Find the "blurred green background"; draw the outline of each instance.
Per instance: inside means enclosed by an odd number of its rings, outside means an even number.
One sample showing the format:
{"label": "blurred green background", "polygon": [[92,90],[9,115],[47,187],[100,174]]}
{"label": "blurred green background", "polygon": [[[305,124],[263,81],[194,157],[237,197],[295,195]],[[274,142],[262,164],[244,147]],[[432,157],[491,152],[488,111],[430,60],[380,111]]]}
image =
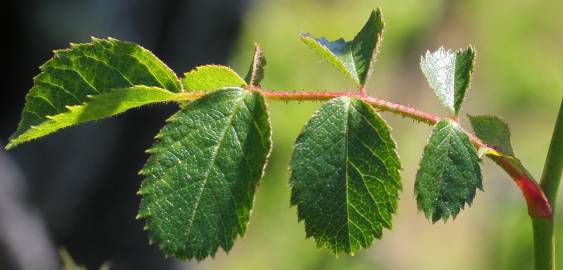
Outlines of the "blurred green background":
{"label": "blurred green background", "polygon": [[[2,18],[6,29],[16,29],[15,34],[7,35],[5,61],[9,68],[0,107],[0,146],[17,126],[27,91],[31,88],[39,66],[52,56],[51,49],[68,47],[69,42],[90,42],[90,36],[113,37],[138,43],[149,49],[180,74],[197,65],[226,62],[240,73],[246,74],[255,42],[261,43],[268,61],[263,86],[268,89],[291,90],[345,90],[354,88],[353,83],[304,45],[298,38],[298,32],[309,32],[317,36],[351,39],[363,25],[373,9],[381,6],[386,24],[383,42],[368,89],[370,94],[440,115],[448,114],[431,91],[419,69],[420,56],[441,46],[455,50],[473,43],[477,53],[477,63],[472,84],[461,113],[494,114],[506,120],[512,128],[512,142],[517,155],[536,178],[540,177],[557,111],[563,97],[563,1],[559,0],[448,0],[421,1],[411,0],[135,0],[21,0],[6,2]],[[153,137],[177,107],[173,105],[136,110],[105,120],[78,126],[7,152],[0,151],[0,269],[55,269],[58,264],[57,247],[65,247],[76,261],[94,270],[103,262],[110,261],[115,269],[272,269],[386,269],[533,269],[531,226],[522,195],[508,176],[488,160],[483,161],[484,192],[478,192],[474,203],[453,221],[433,225],[417,212],[413,191],[415,175],[420,157],[431,127],[387,113],[381,113],[392,127],[403,163],[403,190],[393,229],[384,231],[383,238],[354,256],[341,255],[338,259],[325,249],[316,249],[314,239],[305,239],[304,224],[297,222],[296,209],[289,206],[288,167],[292,145],[302,127],[321,103],[317,102],[274,102],[270,105],[274,140],[274,148],[265,176],[258,190],[247,236],[238,240],[228,255],[223,251],[204,261],[179,263],[173,258],[166,259],[156,245],[149,246],[143,222],[135,219],[140,199],[136,194],[142,178],[136,174],[148,157],[143,151],[154,143]],[[556,215],[559,269],[563,269],[563,200],[559,200]],[[468,121],[463,116],[462,123],[468,128]]]}
{"label": "blurred green background", "polygon": [[[454,49],[473,44],[477,51],[477,63],[474,78],[463,108],[463,113],[480,114],[494,114],[503,118],[510,124],[515,152],[536,178],[540,177],[556,114],[563,95],[563,4],[561,0],[537,1],[426,1],[406,0],[400,1],[262,0],[255,2],[245,18],[242,32],[230,64],[241,73],[246,72],[255,42],[261,43],[267,58],[266,77],[262,84],[267,89],[301,90],[306,89],[332,90],[353,89],[353,84],[299,41],[297,33],[303,31],[333,39],[340,37],[351,39],[367,19],[370,11],[378,6],[382,8],[386,25],[383,41],[369,88],[369,93],[431,112],[446,115],[428,86],[418,67],[420,57],[427,49],[434,50],[441,46]],[[288,168],[291,146],[303,125],[320,104],[313,102],[293,103],[275,102],[270,104],[273,128],[274,148],[265,176],[259,188],[247,236],[238,240],[228,256],[221,250],[214,259],[189,263],[190,269],[486,269],[532,269],[533,261],[531,226],[521,194],[507,175],[488,160],[483,161],[484,192],[479,192],[473,205],[447,224],[440,222],[433,225],[417,212],[413,194],[414,178],[418,164],[430,127],[383,112],[383,117],[391,124],[403,163],[403,191],[392,231],[385,231],[382,240],[375,241],[372,247],[353,256],[336,257],[326,250],[317,250],[313,239],[305,239],[304,225],[297,222],[296,209],[289,207]],[[559,200],[557,212],[558,242],[557,258],[563,261],[563,225],[562,200]]]}

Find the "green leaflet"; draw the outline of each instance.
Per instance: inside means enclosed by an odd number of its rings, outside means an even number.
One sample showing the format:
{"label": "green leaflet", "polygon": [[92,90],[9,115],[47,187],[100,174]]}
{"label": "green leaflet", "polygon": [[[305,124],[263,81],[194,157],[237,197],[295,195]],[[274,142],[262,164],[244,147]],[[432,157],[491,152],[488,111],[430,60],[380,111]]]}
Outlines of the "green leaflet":
{"label": "green leaflet", "polygon": [[[34,78],[34,85],[27,95],[22,117],[17,129],[10,139],[9,149],[29,140],[43,136],[56,130],[48,129],[48,133],[42,133],[33,127],[41,127],[46,125],[59,128],[63,127],[62,122],[52,123],[52,117],[60,114],[69,113],[68,106],[80,105],[89,101],[88,97],[105,94],[114,89],[128,88],[137,85],[143,85],[161,88],[173,92],[181,92],[181,84],[173,72],[149,51],[135,44],[111,39],[102,39],[92,38],[92,43],[84,44],[72,44],[70,49],[54,51],[54,57],[40,67],[41,73]],[[67,122],[68,126],[77,122]],[[101,117],[92,117],[92,119],[100,119]]]}
{"label": "green leaflet", "polygon": [[138,218],[146,218],[146,228],[151,242],[159,241],[161,249],[167,254],[182,258],[195,258],[199,260],[216,253],[219,246],[226,251],[230,250],[236,237],[245,234],[256,187],[263,174],[267,158],[271,149],[271,132],[268,113],[263,96],[257,92],[246,91],[239,88],[232,88],[215,91],[187,104],[182,110],[172,116],[157,136],[157,141],[153,147],[147,151],[151,156],[141,172],[145,179],[139,192],[143,197]]}
{"label": "green leaflet", "polygon": [[298,206],[298,220],[304,220],[307,237],[313,236],[318,246],[325,246],[337,254],[343,251],[352,255],[357,249],[369,247],[374,239],[382,237],[382,227],[391,228],[392,215],[396,212],[399,191],[401,187],[399,171],[401,167],[396,151],[396,145],[390,134],[390,129],[382,118],[367,104],[362,101],[346,97],[339,97],[331,100],[316,112],[297,139],[291,161],[291,174],[290,185],[292,189],[291,204]]}
{"label": "green leaflet", "polygon": [[507,124],[501,119],[495,116],[481,115],[483,116],[474,116],[468,115],[472,126],[476,134],[476,136],[488,145],[505,154],[510,156],[514,156],[513,149],[510,140],[510,131]]}
{"label": "green leaflet", "polygon": [[260,82],[264,79],[264,68],[267,63],[261,47],[256,42],[252,61],[248,72],[244,80],[249,84],[255,86],[260,86]]}
{"label": "green leaflet", "polygon": [[115,89],[103,94],[89,97],[86,102],[79,105],[66,106],[67,111],[62,113],[51,116],[46,116],[49,120],[32,127],[16,138],[11,140],[5,149],[10,149],[21,143],[35,139],[49,134],[66,127],[104,118],[119,114],[133,108],[139,107],[144,105],[162,102],[174,101],[178,99],[178,94],[169,91],[154,87],[138,86],[122,89]]}
{"label": "green leaflet", "polygon": [[[468,115],[469,119],[477,137],[492,148],[487,147],[484,152],[487,156],[497,163],[499,163],[503,161],[511,164],[515,170],[513,173],[517,173],[531,179],[536,184],[533,180],[534,179],[521,163],[519,159],[515,157],[511,143],[510,136],[510,131],[508,125],[501,119],[495,116],[489,116],[485,115],[479,116],[474,116]],[[514,179],[516,182],[522,179]]]}
{"label": "green leaflet", "polygon": [[[78,264],[77,264],[67,250],[63,248],[59,249],[59,254],[62,265],[61,268],[63,270],[88,270],[84,265]],[[110,262],[106,261],[97,269],[102,270],[109,270],[111,265]]]}
{"label": "green leaflet", "polygon": [[[526,199],[530,216],[551,219],[553,212],[551,205],[542,189],[527,170],[522,164],[519,159],[515,157],[510,140],[510,131],[507,124],[498,117],[485,115],[479,116],[474,116],[468,115],[476,135],[481,140],[490,147],[484,147],[483,151],[487,156],[505,170],[517,184]],[[510,170],[505,169],[507,165],[510,165]]]}
{"label": "green leaflet", "polygon": [[343,72],[360,86],[364,86],[372,70],[372,64],[375,60],[378,46],[382,37],[382,33],[384,25],[381,10],[379,9],[372,12],[367,22],[358,34],[350,41],[346,41],[342,38],[334,41],[330,41],[323,37],[319,38],[315,38],[309,34],[300,34],[302,40],[310,47]]}
{"label": "green leaflet", "polygon": [[469,87],[474,65],[475,51],[472,46],[453,52],[442,47],[432,53],[428,51],[425,56],[421,58],[420,66],[429,84],[441,102],[452,112],[457,115],[461,107],[466,91]]}
{"label": "green leaflet", "polygon": [[242,87],[246,86],[246,82],[234,71],[228,67],[219,65],[205,65],[197,67],[191,71],[184,74],[184,78],[182,80],[182,85],[186,91],[209,91],[229,87]]}
{"label": "green leaflet", "polygon": [[460,210],[464,208],[466,203],[471,204],[475,195],[477,188],[482,189],[482,178],[476,151],[469,138],[457,124],[451,120],[445,119],[436,124],[429,138],[423,154],[419,169],[416,176],[415,191],[419,209],[423,211],[428,218],[435,222],[441,219],[447,220],[451,215],[454,219]]}
{"label": "green leaflet", "polygon": [[63,248],[59,250],[59,252],[60,258],[62,262],[62,269],[65,270],[87,270],[86,266],[76,264],[76,263],[66,249]]}

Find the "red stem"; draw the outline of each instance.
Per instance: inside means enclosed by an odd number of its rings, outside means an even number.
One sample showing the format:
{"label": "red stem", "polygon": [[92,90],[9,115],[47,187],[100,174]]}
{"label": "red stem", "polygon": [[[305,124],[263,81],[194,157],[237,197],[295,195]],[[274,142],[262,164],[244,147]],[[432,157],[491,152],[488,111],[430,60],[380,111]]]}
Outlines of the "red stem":
{"label": "red stem", "polygon": [[531,217],[542,218],[549,220],[551,220],[553,216],[552,207],[543,190],[539,185],[529,174],[524,168],[520,168],[508,159],[501,156],[488,156],[510,175],[520,189],[527,203],[528,208],[528,212]]}
{"label": "red stem", "polygon": [[380,98],[368,96],[352,92],[328,92],[322,91],[318,92],[298,91],[267,91],[263,90],[262,94],[267,98],[271,100],[278,100],[289,101],[293,100],[300,101],[318,101],[329,100],[333,98],[344,96],[352,97],[360,99],[380,110],[395,113],[418,121],[433,125],[441,119],[441,117],[418,110],[411,107],[391,102]]}
{"label": "red stem", "polygon": [[[260,91],[268,100],[293,101],[324,101],[343,96],[353,97],[361,100],[380,110],[389,112],[413,119],[417,121],[433,125],[442,119],[440,116],[424,112],[408,106],[391,102],[377,97],[368,96],[365,91],[355,92],[307,91],[288,91],[266,90],[251,86],[247,89],[254,91]],[[501,156],[487,156],[497,163],[514,180],[521,190],[527,202],[529,216],[550,219],[552,218],[551,206],[544,193],[535,180],[527,173],[522,173],[522,169],[505,157]],[[478,149],[483,148],[492,148],[479,139],[475,135],[464,130],[464,131],[470,138],[472,142]],[[205,94],[205,92],[183,92],[181,100],[192,100]]]}

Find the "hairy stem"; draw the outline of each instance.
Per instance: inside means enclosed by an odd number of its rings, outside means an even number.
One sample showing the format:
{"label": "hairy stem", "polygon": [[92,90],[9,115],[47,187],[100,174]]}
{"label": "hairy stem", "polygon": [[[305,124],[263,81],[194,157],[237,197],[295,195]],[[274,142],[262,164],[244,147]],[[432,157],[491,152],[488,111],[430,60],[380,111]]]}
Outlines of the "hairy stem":
{"label": "hairy stem", "polygon": [[[546,160],[542,176],[540,185],[554,210],[556,205],[557,195],[559,185],[563,168],[563,100],[562,100]],[[535,270],[555,270],[555,250],[554,227],[555,219],[548,220],[535,218],[532,218],[534,240],[535,258]],[[555,213],[553,210],[553,216]]]}
{"label": "hairy stem", "polygon": [[301,101],[307,100],[318,101],[328,100],[334,98],[344,96],[354,97],[364,101],[369,104],[378,109],[394,113],[422,122],[432,125],[439,121],[441,117],[418,110],[411,107],[387,101],[380,98],[368,96],[361,93],[360,94],[353,92],[316,92],[294,91],[265,91],[262,92],[265,97],[271,100],[283,100],[288,101],[292,100]]}
{"label": "hairy stem", "polygon": [[[378,110],[389,112],[421,122],[431,125],[435,124],[443,118],[405,105],[395,103],[376,97],[372,97],[363,92],[347,91],[282,91],[261,89],[250,85],[249,90],[256,91],[260,91],[268,100],[289,101],[323,101],[338,97],[345,96],[357,98],[371,105]],[[488,156],[511,176],[521,190],[526,200],[530,216],[542,219],[551,219],[552,212],[551,207],[542,190],[529,173],[515,173],[523,170],[518,165],[510,161],[508,157],[498,156]],[[181,92],[179,100],[182,101],[193,100],[207,93],[204,92]],[[478,148],[491,148],[473,134],[464,130],[468,135],[473,143]]]}
{"label": "hairy stem", "polygon": [[[367,103],[380,110],[389,112],[432,125],[439,121],[441,118],[440,116],[431,114],[415,109],[411,107],[391,102],[385,100],[380,98],[368,96],[362,93],[350,92],[315,91],[278,91],[253,88],[251,89],[259,91],[269,100],[288,101],[325,101],[334,98],[344,96],[354,97],[364,101]],[[204,92],[183,92],[181,100],[193,100],[205,94]],[[479,145],[484,144],[474,136],[477,141],[473,142]]]}

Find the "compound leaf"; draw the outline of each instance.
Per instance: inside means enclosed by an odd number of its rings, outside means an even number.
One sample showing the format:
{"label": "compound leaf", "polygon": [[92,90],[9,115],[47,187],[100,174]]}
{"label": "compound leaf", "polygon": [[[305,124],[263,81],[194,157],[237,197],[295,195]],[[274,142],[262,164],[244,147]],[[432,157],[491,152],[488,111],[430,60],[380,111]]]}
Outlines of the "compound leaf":
{"label": "compound leaf", "polygon": [[425,56],[421,58],[420,66],[429,84],[441,102],[452,112],[457,115],[461,107],[466,91],[469,87],[474,66],[475,52],[472,46],[453,52],[442,47],[432,53],[428,51]]}
{"label": "compound leaf", "polygon": [[470,205],[474,198],[477,188],[482,189],[482,178],[477,153],[468,136],[456,123],[448,119],[443,119],[435,125],[424,150],[419,169],[416,176],[415,191],[419,209],[423,211],[428,218],[435,222],[441,219],[447,220],[450,216],[455,219],[460,210],[464,208],[466,203]]}
{"label": "compound leaf", "polygon": [[378,9],[372,12],[367,22],[358,34],[350,41],[346,41],[342,38],[334,41],[330,41],[323,37],[316,38],[307,33],[300,34],[302,40],[310,47],[343,72],[360,86],[364,86],[372,71],[372,65],[375,60],[377,51],[382,35],[384,24],[381,11],[382,10]]}
{"label": "compound leaf", "polygon": [[291,161],[291,204],[298,206],[298,220],[304,220],[307,237],[313,236],[318,246],[327,247],[337,254],[344,252],[352,255],[357,249],[369,247],[374,238],[381,238],[383,227],[391,229],[392,216],[396,211],[398,196],[401,185],[399,171],[401,167],[396,151],[396,145],[390,134],[390,129],[382,118],[367,104],[360,100],[347,97],[339,97],[331,100],[317,111],[307,124],[296,142]]}
{"label": "compound leaf", "polygon": [[[16,131],[11,137],[9,147],[14,147],[19,144],[45,135],[63,127],[78,123],[73,121],[62,122],[52,123],[54,116],[69,113],[76,116],[76,114],[68,110],[89,101],[89,96],[103,95],[115,89],[125,89],[138,85],[161,88],[171,92],[181,92],[181,84],[173,72],[149,51],[135,44],[116,40],[111,38],[105,39],[92,38],[92,43],[82,44],[72,44],[70,49],[54,51],[54,57],[40,67],[41,73],[34,78],[34,85],[27,95],[25,104],[20,122]],[[91,119],[100,119],[105,115],[95,115]],[[40,130],[49,131],[44,134]],[[45,125],[52,127],[44,129]]]}
{"label": "compound leaf", "polygon": [[197,67],[191,71],[184,74],[184,78],[181,81],[185,91],[207,91],[216,90],[229,87],[241,87],[246,86],[246,82],[234,71],[228,67],[220,65],[206,65]]}
{"label": "compound leaf", "polygon": [[139,192],[143,196],[138,218],[145,218],[150,241],[160,243],[160,247],[166,254],[182,258],[195,258],[199,260],[216,253],[219,246],[226,251],[230,250],[236,237],[245,233],[257,185],[262,176],[271,147],[271,133],[268,113],[263,96],[257,92],[252,92],[236,88],[215,91],[189,103],[177,113],[172,116],[157,136],[157,141],[153,147],[147,151],[151,156],[140,173],[146,177]]}

